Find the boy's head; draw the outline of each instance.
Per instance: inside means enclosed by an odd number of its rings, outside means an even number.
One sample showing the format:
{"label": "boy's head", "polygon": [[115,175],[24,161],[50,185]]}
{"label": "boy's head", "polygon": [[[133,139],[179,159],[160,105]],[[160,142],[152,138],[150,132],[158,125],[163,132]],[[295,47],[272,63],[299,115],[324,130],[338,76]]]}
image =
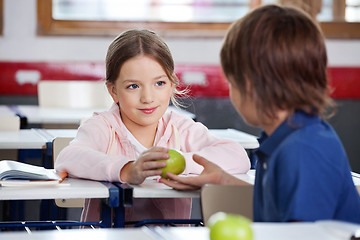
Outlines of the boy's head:
{"label": "boy's head", "polygon": [[[117,36],[110,45],[106,57],[106,80],[107,84],[114,84],[119,75],[121,68],[126,61],[136,56],[145,55],[157,61],[162,67],[167,76],[174,85],[178,87],[179,81],[174,72],[174,62],[170,51],[167,45],[155,32],[145,29],[132,29],[124,32]],[[173,95],[171,99],[174,104],[179,104]],[[174,88],[175,94],[182,94]]]}
{"label": "boy's head", "polygon": [[232,24],[228,32],[221,50],[221,65],[227,78],[240,92],[242,98],[248,98],[247,89],[251,89],[250,95],[255,102],[259,117],[275,118],[277,110],[284,110],[288,111],[303,110],[311,114],[322,114],[327,106],[331,101],[328,96],[327,67],[327,55],[323,35],[317,24],[305,13],[297,9],[272,5],[265,5],[254,10]]}

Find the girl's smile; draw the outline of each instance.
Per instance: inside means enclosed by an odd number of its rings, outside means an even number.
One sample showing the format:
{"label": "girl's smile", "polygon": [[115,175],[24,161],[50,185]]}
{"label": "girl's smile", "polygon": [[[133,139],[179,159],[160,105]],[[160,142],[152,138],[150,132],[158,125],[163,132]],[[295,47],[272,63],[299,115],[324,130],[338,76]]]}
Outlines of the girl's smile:
{"label": "girl's smile", "polygon": [[152,107],[154,108],[150,108],[138,109],[141,111],[146,114],[151,114],[155,111],[157,111],[155,110],[159,107]]}

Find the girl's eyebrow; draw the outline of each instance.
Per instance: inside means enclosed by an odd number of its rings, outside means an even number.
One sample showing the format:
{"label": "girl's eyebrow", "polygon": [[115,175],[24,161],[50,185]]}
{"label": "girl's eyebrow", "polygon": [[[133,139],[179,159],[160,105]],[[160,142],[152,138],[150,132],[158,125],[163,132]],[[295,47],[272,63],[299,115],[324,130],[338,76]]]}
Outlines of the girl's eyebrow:
{"label": "girl's eyebrow", "polygon": [[[126,79],[121,82],[125,84],[130,83],[138,83],[143,81],[139,80],[133,79],[129,78],[131,79]],[[166,79],[167,77],[167,75],[165,74],[161,75],[160,75],[153,78],[153,80],[158,80],[165,77]]]}
{"label": "girl's eyebrow", "polygon": [[125,84],[130,83],[135,83],[142,82],[137,80],[132,79],[128,79],[121,82]]}
{"label": "girl's eyebrow", "polygon": [[154,77],[154,80],[157,80],[165,77],[166,78],[168,77],[166,76],[168,75],[164,74],[156,77]]}

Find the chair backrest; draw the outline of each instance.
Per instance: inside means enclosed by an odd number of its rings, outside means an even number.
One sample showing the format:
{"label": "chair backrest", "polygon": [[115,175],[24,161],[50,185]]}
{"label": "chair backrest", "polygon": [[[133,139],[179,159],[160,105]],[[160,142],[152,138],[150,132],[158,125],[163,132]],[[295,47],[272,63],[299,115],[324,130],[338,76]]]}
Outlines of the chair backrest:
{"label": "chair backrest", "polygon": [[207,227],[209,217],[217,212],[223,212],[236,214],[240,214],[252,220],[253,218],[253,185],[214,185],[210,184],[202,187],[201,192],[201,199],[200,197],[202,215],[204,223]]}
{"label": "chair backrest", "polygon": [[20,117],[16,115],[0,115],[0,131],[18,131],[20,128]]}
{"label": "chair backrest", "polygon": [[43,80],[38,83],[38,101],[40,107],[71,108],[76,109],[108,109],[113,102],[111,96],[108,92],[107,88],[104,81],[57,81]]}
{"label": "chair backrest", "polygon": [[[53,160],[54,165],[59,154],[62,150],[64,148],[69,145],[69,143],[74,139],[70,137],[58,137],[53,140],[52,148],[53,148],[52,154]],[[82,208],[84,205],[84,199],[55,199],[55,203],[58,207],[69,208]]]}

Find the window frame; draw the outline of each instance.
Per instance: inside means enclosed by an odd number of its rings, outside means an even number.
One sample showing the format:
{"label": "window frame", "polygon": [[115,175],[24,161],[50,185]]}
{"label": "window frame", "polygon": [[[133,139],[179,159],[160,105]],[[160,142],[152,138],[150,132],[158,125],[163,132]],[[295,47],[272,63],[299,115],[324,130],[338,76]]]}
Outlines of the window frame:
{"label": "window frame", "polygon": [[[135,28],[146,28],[156,30],[157,33],[165,37],[223,37],[231,23],[197,23],[193,22],[183,23],[146,22],[96,21],[59,20],[52,19],[52,0],[37,0],[37,12],[38,10],[37,19],[37,31],[38,35],[57,35],[62,36],[66,35],[75,36],[115,36],[126,29]],[[360,39],[360,22],[333,21],[331,22],[319,22],[326,38],[349,39]]]}

